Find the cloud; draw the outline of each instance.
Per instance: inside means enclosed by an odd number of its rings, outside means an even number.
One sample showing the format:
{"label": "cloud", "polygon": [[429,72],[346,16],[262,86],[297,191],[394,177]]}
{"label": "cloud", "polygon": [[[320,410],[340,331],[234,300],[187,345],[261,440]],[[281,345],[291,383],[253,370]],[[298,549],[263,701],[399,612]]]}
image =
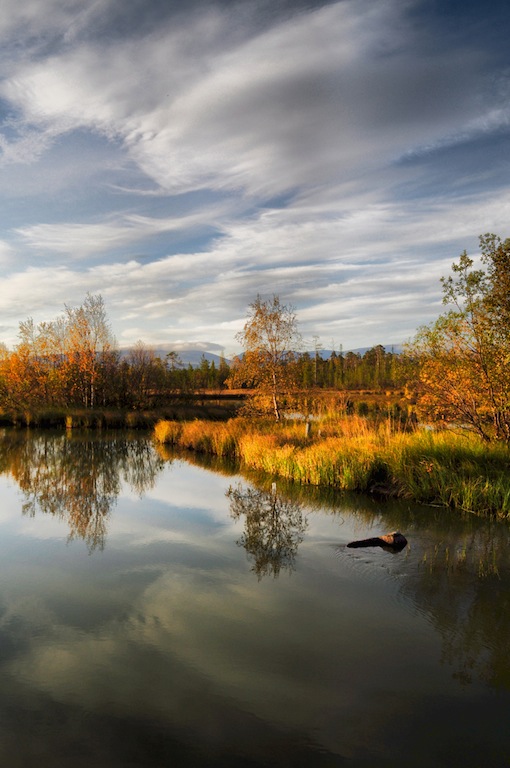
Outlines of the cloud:
{"label": "cloud", "polygon": [[81,259],[125,247],[131,248],[134,243],[157,235],[189,230],[197,231],[203,228],[212,228],[225,210],[226,206],[220,203],[198,210],[192,211],[182,215],[163,218],[157,218],[135,214],[130,214],[114,221],[106,221],[95,223],[40,224],[16,230],[17,234],[31,247],[39,250],[44,249],[56,254],[64,254],[69,257]]}
{"label": "cloud", "polygon": [[506,232],[509,202],[504,166],[495,160],[507,150],[509,69],[499,66],[482,33],[471,37],[462,24],[454,40],[442,19],[417,0],[372,2],[356,0],[323,4],[283,3],[270,15],[266,5],[254,3],[171,5],[127,3],[121,7],[107,0],[87,5],[52,0],[53,24],[41,18],[41,5],[25,2],[0,23],[0,40],[18,32],[22,43],[1,57],[0,110],[4,117],[0,130],[0,192],[8,223],[0,256],[7,268],[0,308],[11,327],[29,311],[37,320],[48,319],[66,303],[80,303],[87,291],[103,293],[117,335],[125,341],[216,343],[231,349],[254,295],[276,293],[297,307],[306,335],[326,334],[347,346],[400,340],[417,323],[433,318],[438,309],[439,279],[462,248],[474,249],[477,235],[487,231]]}
{"label": "cloud", "polygon": [[291,18],[250,37],[233,34],[238,15],[215,9],[192,17],[175,31],[171,27],[140,40],[124,39],[103,47],[88,41],[44,59],[26,63],[2,85],[1,94],[18,108],[28,122],[55,136],[77,128],[89,128],[122,140],[129,154],[146,174],[167,190],[180,191],[201,188],[242,189],[253,195],[276,194],[303,185],[336,182],[342,175],[376,167],[396,154],[401,146],[440,142],[462,123],[483,119],[477,99],[476,54],[469,51],[439,52],[432,59],[402,46],[403,22],[394,2],[387,0],[376,7],[364,2],[335,3]]}
{"label": "cloud", "polygon": [[10,164],[30,164],[39,159],[44,152],[51,146],[53,139],[51,132],[43,133],[37,130],[27,128],[22,121],[11,120],[9,121],[4,121],[3,128],[9,128],[15,132],[15,138],[9,138],[4,134],[0,134],[0,161],[2,166]]}
{"label": "cloud", "polygon": [[476,99],[476,55],[469,51],[436,53],[434,58],[418,56],[389,35],[396,5],[388,2],[379,4],[376,12],[364,3],[333,4],[283,23],[229,50],[217,51],[207,59],[207,70],[194,77],[164,105],[143,115],[136,130],[127,136],[129,151],[143,169],[167,189],[203,186],[244,190],[253,195],[277,194],[304,185],[331,184],[346,176],[372,171],[395,156],[403,144],[410,149],[417,143],[439,141],[464,122],[480,117],[480,106]]}
{"label": "cloud", "polygon": [[[13,0],[3,0],[0,18],[0,36],[6,44],[11,42],[12,47],[19,52],[21,40],[31,40],[36,47],[45,43],[48,39],[59,35],[60,31],[68,27],[72,20],[76,18],[83,4],[78,0],[45,0],[44,7],[36,0],[24,0],[20,2]],[[13,41],[17,35],[18,45]]]}
{"label": "cloud", "polygon": [[[216,238],[208,251],[179,253],[146,262],[135,259],[77,267],[34,267],[4,277],[0,312],[15,325],[26,315],[19,315],[19,296],[25,296],[25,314],[30,313],[36,321],[51,319],[62,310],[64,303],[79,304],[87,291],[103,294],[115,333],[125,346],[142,338],[149,343],[172,343],[188,340],[207,344],[213,342],[226,348],[230,354],[236,351],[235,334],[243,325],[248,305],[259,292],[264,297],[278,292],[284,302],[295,305],[304,336],[333,338],[347,348],[379,343],[398,343],[409,337],[417,324],[422,324],[441,312],[439,277],[448,273],[451,264],[468,241],[475,245],[471,232],[502,231],[510,209],[510,196],[498,194],[460,200],[452,211],[440,200],[428,207],[414,202],[368,206],[364,211],[348,210],[326,223],[321,220],[325,208],[317,201],[317,223],[313,222],[313,207],[310,201],[301,201],[309,214],[301,217],[299,207],[268,212],[223,224],[223,236]],[[141,227],[155,225],[142,220]],[[380,318],[384,316],[384,339]]]}
{"label": "cloud", "polygon": [[14,254],[13,249],[9,243],[0,240],[0,265],[4,265],[8,264],[11,260]]}

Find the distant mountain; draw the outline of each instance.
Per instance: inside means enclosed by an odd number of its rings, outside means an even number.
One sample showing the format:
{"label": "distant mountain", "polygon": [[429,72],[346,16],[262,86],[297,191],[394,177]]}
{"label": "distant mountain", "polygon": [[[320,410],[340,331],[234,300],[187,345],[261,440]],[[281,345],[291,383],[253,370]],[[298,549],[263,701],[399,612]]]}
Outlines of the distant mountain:
{"label": "distant mountain", "polygon": [[[198,367],[201,363],[203,357],[210,363],[214,362],[216,367],[218,367],[222,359],[220,355],[214,353],[190,348],[175,351],[182,362],[186,367],[190,364],[194,367]],[[170,349],[155,348],[154,351],[158,357],[165,358]],[[229,365],[231,361],[225,358],[223,358]]]}
{"label": "distant mountain", "polygon": [[[342,355],[345,355],[348,351],[363,356],[368,351],[378,345],[349,349],[342,349]],[[388,353],[400,354],[403,350],[403,345],[399,344],[387,345],[383,344],[384,349]],[[329,359],[333,351],[334,350],[320,349],[319,352],[320,356],[324,359]],[[311,357],[315,356],[315,351],[313,350],[307,350]],[[340,354],[339,350],[335,350],[335,354],[338,356]]]}
{"label": "distant mountain", "polygon": [[[159,357],[164,359],[169,352],[176,352],[182,363],[186,367],[191,364],[194,367],[199,367],[203,357],[210,363],[214,362],[215,366],[218,367],[222,358],[221,354],[208,351],[197,346],[179,348],[181,345],[159,345],[156,347],[147,346]],[[387,353],[400,354],[403,350],[403,344],[396,344],[392,345],[382,345]],[[353,352],[362,356],[369,350],[373,348],[373,347],[363,347],[346,350],[342,350],[343,356],[348,352]],[[324,360],[328,360],[334,350],[320,349],[319,354]],[[125,356],[129,354],[130,350],[125,348],[120,350],[121,356]],[[311,357],[314,357],[316,351],[312,350],[307,350]],[[232,361],[228,358],[224,358],[225,362],[230,365]],[[335,349],[335,354],[340,355],[339,351]]]}
{"label": "distant mountain", "polygon": [[[169,352],[176,352],[182,364],[186,367],[190,364],[194,367],[199,367],[203,357],[210,363],[214,362],[215,366],[218,367],[222,359],[221,355],[195,347],[187,347],[179,348],[173,345],[165,345],[155,346],[147,345],[147,348],[151,350],[158,357],[164,359]],[[122,348],[120,351],[121,357],[127,356],[130,352],[130,348]],[[228,365],[231,362],[228,358],[224,358]]]}

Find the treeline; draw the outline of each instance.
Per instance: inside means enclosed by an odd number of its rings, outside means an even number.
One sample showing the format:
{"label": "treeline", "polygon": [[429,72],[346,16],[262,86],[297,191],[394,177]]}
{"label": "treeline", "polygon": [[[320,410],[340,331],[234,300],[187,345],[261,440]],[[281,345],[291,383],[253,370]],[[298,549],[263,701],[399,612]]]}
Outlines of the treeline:
{"label": "treeline", "polygon": [[102,296],[88,294],[83,304],[77,308],[65,307],[64,313],[54,321],[35,324],[32,319],[21,322],[19,329],[19,342],[11,352],[3,345],[0,349],[0,408],[18,412],[28,409],[54,408],[138,408],[153,407],[175,395],[180,395],[204,389],[221,389],[230,371],[225,362],[217,366],[204,359],[198,367],[184,366],[176,353],[171,352],[163,360],[141,341],[123,355],[118,349],[108,321]]}
{"label": "treeline", "polygon": [[[344,354],[333,351],[327,359],[317,354],[304,353],[296,355],[285,365],[289,370],[289,376],[296,390],[325,389],[350,390],[368,389],[377,390],[391,389],[404,386],[407,373],[404,367],[402,355],[393,351],[387,352],[381,344],[361,354],[350,351]],[[162,365],[166,368],[166,373],[162,378],[173,390],[185,392],[236,387],[231,367],[225,359],[221,359],[218,365],[203,357],[198,367],[184,366],[176,354],[171,352],[167,355],[165,360],[152,360],[156,369]],[[159,381],[156,373],[154,380]],[[145,348],[145,354],[150,351]]]}
{"label": "treeline", "polygon": [[[66,306],[63,314],[53,321],[35,324],[31,318],[19,324],[19,343],[10,351],[4,345],[0,349],[0,407],[5,410],[19,411],[41,408],[102,408],[106,407],[127,408],[157,407],[172,399],[203,391],[228,389],[232,384],[231,368],[224,358],[218,364],[203,357],[198,366],[185,365],[176,352],[170,352],[164,357],[157,356],[153,350],[141,341],[122,353],[118,349],[108,321],[102,296],[88,294],[83,304],[76,308]],[[344,355],[333,352],[328,359],[306,353],[295,356],[292,363],[295,386],[299,390],[318,388],[348,389],[365,388],[383,389],[400,385],[398,356],[378,345],[363,355],[349,352]]]}
{"label": "treeline", "polygon": [[301,388],[306,389],[317,387],[321,388],[346,390],[367,389],[389,389],[402,386],[405,382],[405,376],[403,367],[401,363],[401,355],[392,351],[387,351],[382,345],[378,345],[361,354],[350,351],[344,354],[333,351],[328,359],[323,359],[320,353],[305,353],[299,356],[297,360],[298,382]]}

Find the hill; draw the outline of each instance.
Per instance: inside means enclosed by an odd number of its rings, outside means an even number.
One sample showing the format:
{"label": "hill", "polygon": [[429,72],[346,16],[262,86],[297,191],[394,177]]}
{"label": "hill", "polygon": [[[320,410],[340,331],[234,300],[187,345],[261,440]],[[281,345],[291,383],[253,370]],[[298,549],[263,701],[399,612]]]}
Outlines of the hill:
{"label": "hill", "polygon": [[[158,357],[163,358],[170,352],[176,352],[180,360],[185,367],[191,364],[194,367],[199,367],[203,357],[210,363],[214,362],[215,366],[218,367],[222,359],[221,355],[195,347],[184,347],[180,348],[180,345],[169,345],[160,345],[152,347],[149,345],[146,346]],[[122,348],[120,351],[121,357],[127,356],[130,352],[130,348]],[[229,364],[230,360],[226,358],[222,358]]]}
{"label": "hill", "polygon": [[[191,364],[192,367],[199,367],[203,357],[210,363],[214,362],[215,366],[218,367],[222,359],[221,354],[212,352],[197,346],[184,347],[169,344],[149,347],[157,357],[164,358],[170,352],[176,352],[185,367]],[[402,344],[395,344],[391,345],[382,345],[387,353],[401,354],[403,348]],[[348,350],[342,350],[343,356],[348,352],[352,352],[361,356],[374,347],[361,347]],[[320,349],[319,353],[322,359],[328,360],[334,350]],[[125,348],[120,350],[122,356],[128,355],[130,350]],[[306,351],[313,357],[315,353],[313,349]],[[224,357],[225,362],[230,366],[231,360]],[[335,354],[340,355],[339,351],[335,350]]]}

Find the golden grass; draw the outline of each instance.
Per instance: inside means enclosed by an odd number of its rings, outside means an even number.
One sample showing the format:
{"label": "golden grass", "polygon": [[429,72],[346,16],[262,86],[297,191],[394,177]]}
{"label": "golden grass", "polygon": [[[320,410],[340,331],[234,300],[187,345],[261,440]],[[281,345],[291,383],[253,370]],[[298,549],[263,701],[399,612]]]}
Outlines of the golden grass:
{"label": "golden grass", "polygon": [[510,453],[504,445],[486,446],[475,437],[460,436],[448,431],[439,432],[420,430],[405,433],[389,420],[376,425],[359,415],[313,422],[308,432],[304,423],[300,421],[279,423],[236,418],[224,423],[195,420],[190,422],[159,421],[153,433],[157,442],[204,453],[238,459],[245,467],[304,484],[333,487],[342,490],[372,492],[402,497],[425,503],[440,504],[483,515],[510,516]]}

